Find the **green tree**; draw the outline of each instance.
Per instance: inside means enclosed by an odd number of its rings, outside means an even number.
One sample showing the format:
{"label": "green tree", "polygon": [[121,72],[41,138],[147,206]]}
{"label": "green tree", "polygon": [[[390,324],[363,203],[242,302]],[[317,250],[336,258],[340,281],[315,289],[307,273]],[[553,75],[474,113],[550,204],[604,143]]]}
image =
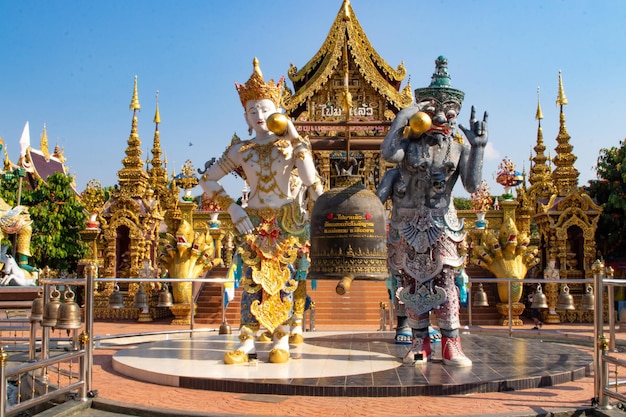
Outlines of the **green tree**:
{"label": "green tree", "polygon": [[453,198],[454,206],[457,210],[470,210],[471,208],[471,200],[468,198],[459,197],[455,197]]}
{"label": "green tree", "polygon": [[81,240],[79,232],[84,229],[87,216],[86,210],[72,186],[72,178],[58,172],[47,178],[47,183],[40,181],[36,189],[23,194],[22,204],[28,206],[32,221],[33,233],[31,241],[31,251],[33,255],[31,263],[40,268],[47,266],[56,270],[63,270],[73,274],[77,269],[78,262],[85,254],[88,248]]}
{"label": "green tree", "polygon": [[626,248],[626,240],[622,237],[626,236],[626,219],[625,215],[626,205],[626,145],[624,141],[620,141],[619,146],[608,149],[602,147],[597,162],[597,180],[590,180],[587,189],[588,194],[599,204],[604,208],[599,220],[595,238],[598,245],[605,257],[624,257],[624,252]]}

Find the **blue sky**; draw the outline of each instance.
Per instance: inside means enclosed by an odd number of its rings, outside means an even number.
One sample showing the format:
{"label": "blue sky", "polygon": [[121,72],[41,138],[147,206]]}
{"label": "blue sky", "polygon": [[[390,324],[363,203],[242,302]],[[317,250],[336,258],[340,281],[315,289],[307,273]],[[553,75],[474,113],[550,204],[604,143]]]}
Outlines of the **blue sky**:
{"label": "blue sky", "polygon": [[[286,75],[291,62],[300,69],[317,52],[341,6],[341,0],[255,2],[248,0],[212,1],[74,1],[0,0],[0,134],[14,163],[19,158],[19,137],[26,121],[30,124],[31,143],[36,149],[45,122],[51,150],[57,143],[64,149],[71,175],[75,173],[79,192],[93,178],[105,185],[115,185],[129,135],[132,115],[129,109],[134,79],[138,75],[140,104],[139,131],[145,158],[154,138],[155,94],[159,90],[161,145],[167,156],[169,171],[178,171],[188,158],[201,168],[206,160],[222,154],[234,133],[247,139],[247,127],[233,82],[245,82],[251,74],[253,57],[258,56],[265,79]],[[564,109],[582,185],[595,177],[594,167],[600,148],[615,146],[626,136],[626,54],[623,47],[626,36],[626,1],[529,0],[479,1],[351,0],[356,16],[376,51],[393,67],[404,61],[413,88],[428,86],[437,55],[447,56],[453,86],[466,93],[459,121],[467,125],[471,104],[480,112],[489,111],[490,144],[482,173],[495,195],[503,190],[492,178],[501,160],[508,155],[520,169],[526,168],[537,133],[536,111],[538,86],[544,117],[542,124],[547,149],[553,156],[559,123],[556,101],[559,69],[562,73],[568,104]],[[241,185],[233,176],[222,181],[231,193],[238,193]]]}

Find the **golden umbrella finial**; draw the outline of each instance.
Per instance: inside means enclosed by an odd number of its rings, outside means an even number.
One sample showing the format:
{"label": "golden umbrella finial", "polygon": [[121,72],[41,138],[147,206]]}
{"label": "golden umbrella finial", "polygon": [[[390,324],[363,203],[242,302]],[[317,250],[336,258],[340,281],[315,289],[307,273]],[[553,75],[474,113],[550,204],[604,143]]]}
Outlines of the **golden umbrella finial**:
{"label": "golden umbrella finial", "polygon": [[343,4],[344,13],[343,20],[345,21],[349,21],[350,19],[350,11],[349,13],[350,1],[348,0],[344,0],[344,6]]}
{"label": "golden umbrella finial", "polygon": [[540,88],[538,85],[537,90],[537,94],[538,98],[537,109],[535,119],[537,120],[541,120],[543,119],[542,108],[541,110],[540,99]]}
{"label": "golden umbrella finial", "polygon": [[262,73],[260,69],[260,66],[259,61],[257,57],[254,57],[253,62],[253,71],[262,77]]}
{"label": "golden umbrella finial", "polygon": [[556,102],[557,105],[560,106],[567,105],[568,103],[567,99],[565,95],[562,79],[562,74],[560,69],[559,72],[559,77],[558,75],[559,80],[558,95]]}
{"label": "golden umbrella finial", "polygon": [[153,122],[158,124],[159,123],[160,123],[159,103],[158,98],[159,100],[159,90],[157,90],[156,93],[156,109],[154,118]]}
{"label": "golden umbrella finial", "polygon": [[140,110],[140,105],[138,97],[138,87],[137,89],[138,83],[138,78],[136,75],[134,79],[134,84],[132,100],[131,99],[130,109],[136,111],[136,110]]}

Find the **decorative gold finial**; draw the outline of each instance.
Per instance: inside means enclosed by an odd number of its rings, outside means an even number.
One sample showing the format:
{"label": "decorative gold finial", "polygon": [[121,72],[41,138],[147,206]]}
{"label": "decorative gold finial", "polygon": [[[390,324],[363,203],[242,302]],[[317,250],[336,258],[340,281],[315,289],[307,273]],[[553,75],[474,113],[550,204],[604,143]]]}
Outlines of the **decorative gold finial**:
{"label": "decorative gold finial", "polygon": [[559,106],[567,105],[568,103],[567,98],[566,98],[563,86],[561,69],[560,71],[559,69],[559,73],[558,77],[559,79],[558,96],[556,101],[556,105]]}
{"label": "decorative gold finial", "polygon": [[130,109],[133,110],[140,110],[140,105],[138,97],[138,78],[136,75],[134,79],[134,84],[132,100],[131,99]]}
{"label": "decorative gold finial", "polygon": [[343,6],[344,11],[343,20],[346,21],[350,21],[350,13],[349,9],[350,5],[350,1],[348,0],[344,0],[344,8]]}
{"label": "decorative gold finial", "polygon": [[542,108],[541,110],[540,99],[540,88],[538,85],[537,90],[537,95],[538,99],[537,108],[535,119],[540,121],[541,120],[543,119]]}
{"label": "decorative gold finial", "polygon": [[156,93],[156,109],[154,118],[153,122],[158,124],[159,123],[160,123],[159,103],[158,98],[159,100],[159,90],[157,90]]}
{"label": "decorative gold finial", "polygon": [[64,156],[64,150],[62,149],[61,148],[58,143],[58,139],[57,137],[57,142],[54,149],[53,156],[60,160],[61,162],[65,162],[66,158]]}
{"label": "decorative gold finial", "polygon": [[49,150],[47,132],[46,125],[44,122],[44,125],[40,141],[40,150],[43,154],[46,159],[50,158]]}
{"label": "decorative gold finial", "polygon": [[279,107],[283,85],[284,85],[284,77],[281,77],[278,83],[274,83],[273,78],[266,84],[260,69],[258,58],[254,57],[253,64],[254,69],[252,74],[248,81],[243,85],[235,82],[236,87],[239,94],[242,106],[245,108],[246,102],[250,100],[270,99],[275,103],[276,107]]}

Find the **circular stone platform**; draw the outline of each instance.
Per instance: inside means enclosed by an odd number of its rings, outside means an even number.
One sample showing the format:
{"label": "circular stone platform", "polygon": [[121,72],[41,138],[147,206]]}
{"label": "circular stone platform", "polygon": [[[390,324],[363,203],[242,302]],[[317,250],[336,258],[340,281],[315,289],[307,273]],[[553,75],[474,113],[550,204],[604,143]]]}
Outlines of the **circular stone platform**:
{"label": "circular stone platform", "polygon": [[464,352],[474,362],[470,368],[456,368],[443,365],[437,358],[441,357],[441,342],[434,343],[436,360],[425,364],[405,365],[401,359],[408,350],[409,345],[395,345],[392,332],[347,333],[343,332],[314,332],[305,334],[305,344],[291,346],[291,359],[285,364],[267,363],[271,343],[257,343],[258,360],[255,364],[237,365],[224,365],[223,354],[234,349],[240,343],[236,335],[215,335],[147,343],[117,352],[113,357],[113,368],[122,374],[151,383],[187,388],[243,393],[287,395],[372,397],[430,395],[447,395],[518,390],[555,385],[582,378],[592,370],[592,356],[572,346],[532,339],[525,339],[479,334],[463,334],[461,338]]}

